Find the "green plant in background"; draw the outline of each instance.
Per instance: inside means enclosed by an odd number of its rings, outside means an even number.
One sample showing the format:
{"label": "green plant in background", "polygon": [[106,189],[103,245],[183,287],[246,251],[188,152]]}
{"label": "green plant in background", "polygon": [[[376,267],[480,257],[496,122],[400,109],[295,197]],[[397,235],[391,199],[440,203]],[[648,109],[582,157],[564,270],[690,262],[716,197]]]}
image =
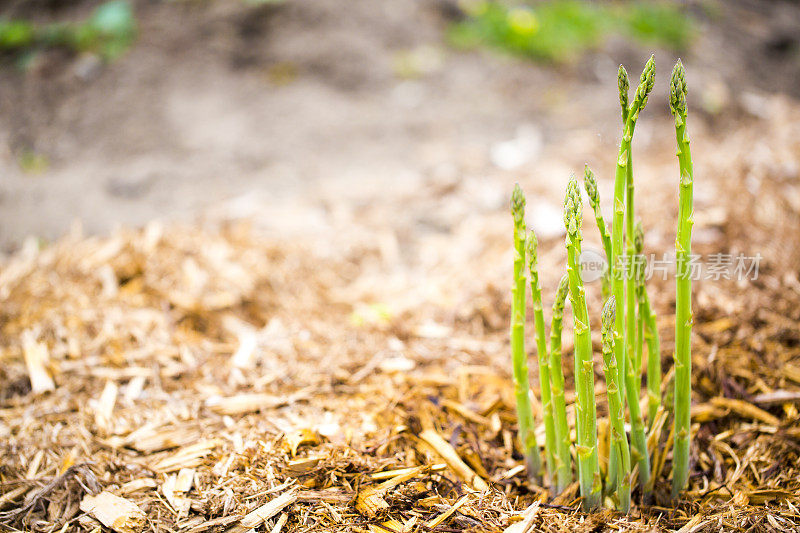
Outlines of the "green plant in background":
{"label": "green plant in background", "polygon": [[690,17],[674,3],[666,2],[643,1],[630,3],[624,6],[618,6],[616,10],[623,22],[626,34],[645,44],[663,45],[678,51],[687,50],[695,33],[695,25],[692,18]]}
{"label": "green plant in background", "polygon": [[580,2],[562,1],[541,2],[534,8],[524,2],[512,7],[497,2],[479,1],[466,3],[467,20],[451,27],[449,36],[452,43],[457,46],[466,48],[486,45],[520,55],[542,60],[559,61],[567,60],[581,51],[598,46],[609,22],[605,17],[600,16],[601,10]]}
{"label": "green plant in background", "polygon": [[570,436],[566,413],[565,390],[561,351],[562,345],[562,325],[564,308],[569,286],[569,275],[565,274],[560,280],[552,308],[550,356],[550,378],[553,408],[555,423],[557,466],[555,485],[557,493],[561,493],[572,481],[572,474],[570,450]]}
{"label": "green plant in background", "polygon": [[530,392],[527,357],[524,346],[526,306],[526,287],[525,270],[526,244],[526,227],[524,218],[526,199],[518,184],[514,189],[511,201],[511,211],[514,222],[514,280],[512,288],[512,320],[510,333],[513,371],[519,431],[519,438],[527,464],[529,479],[536,480],[541,472],[541,461],[534,431],[533,415],[529,396]]}
{"label": "green plant in background", "polygon": [[661,2],[630,2],[623,4],[610,4],[564,0],[502,2],[483,0],[468,0],[462,3],[466,16],[464,20],[453,25],[449,31],[449,40],[456,46],[464,48],[487,46],[514,54],[540,60],[562,62],[574,59],[585,50],[598,47],[609,34],[618,33],[639,41],[682,50],[688,46],[695,32],[692,20],[676,4]]}
{"label": "green plant in background", "polygon": [[95,53],[108,60],[113,60],[126,51],[135,38],[135,21],[131,4],[126,0],[112,0],[99,6],[86,21],[78,23],[57,23],[40,25],[24,20],[0,20],[0,50],[12,50],[23,51],[31,48],[61,46],[77,51]]}
{"label": "green plant in background", "polygon": [[547,346],[540,285],[537,267],[537,240],[535,234],[532,230],[529,235],[527,244],[530,281],[533,305],[534,330],[539,370],[540,394],[543,410],[545,429],[545,453],[547,469],[551,476],[557,471],[556,441],[555,424],[552,401],[551,389],[550,362]]}
{"label": "green plant in background", "polygon": [[687,112],[685,70],[679,59],[673,70],[670,85],[671,92],[669,102],[671,111],[674,116],[679,167],[679,203],[678,226],[676,240],[676,319],[674,363],[675,367],[674,412],[673,496],[677,496],[686,486],[688,479],[689,443],[690,433],[691,371],[691,347],[690,340],[693,318],[691,306],[691,280],[690,269],[691,237],[693,221],[693,168],[690,150],[690,142],[686,127]]}
{"label": "green plant in background", "polygon": [[589,510],[599,507],[601,499],[601,484],[599,468],[594,380],[594,369],[588,312],[579,259],[581,254],[582,201],[576,179],[573,175],[568,184],[565,202],[564,220],[567,231],[566,243],[567,251],[567,270],[569,277],[569,291],[574,321],[574,356],[576,400],[577,451],[580,486],[584,509]]}
{"label": "green plant in background", "polygon": [[630,455],[627,437],[624,427],[624,405],[619,385],[619,374],[616,360],[613,353],[613,346],[614,342],[613,331],[616,309],[614,295],[606,301],[602,314],[602,353],[604,364],[604,373],[606,378],[609,413],[611,444],[614,453],[610,453],[610,460],[616,461],[615,474],[613,483],[616,494],[617,506],[620,511],[627,513],[630,507],[631,484],[630,471]]}

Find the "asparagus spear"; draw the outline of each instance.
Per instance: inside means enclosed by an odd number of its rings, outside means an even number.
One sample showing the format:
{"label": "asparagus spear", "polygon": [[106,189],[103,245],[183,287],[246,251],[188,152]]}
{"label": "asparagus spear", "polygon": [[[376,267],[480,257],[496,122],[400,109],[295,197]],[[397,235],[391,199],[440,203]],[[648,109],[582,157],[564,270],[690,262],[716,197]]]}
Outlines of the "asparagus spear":
{"label": "asparagus spear", "polygon": [[651,427],[662,401],[661,395],[662,379],[662,372],[660,346],[660,340],[657,325],[657,316],[652,308],[647,290],[645,289],[643,297],[645,327],[644,338],[647,345],[648,353],[647,376],[648,400],[648,423]]}
{"label": "asparagus spear", "polygon": [[527,358],[524,348],[526,301],[526,282],[524,269],[525,259],[525,245],[526,233],[524,215],[526,200],[521,188],[516,184],[511,197],[511,211],[514,222],[514,256],[511,321],[510,335],[511,339],[512,362],[520,440],[527,465],[529,479],[535,483],[539,478],[541,467],[541,461],[534,433],[534,423],[529,394],[529,379]]}
{"label": "asparagus spear", "polygon": [[555,423],[553,416],[553,409],[551,392],[550,361],[547,346],[540,285],[537,267],[537,240],[535,234],[532,230],[527,240],[528,260],[533,306],[535,333],[539,371],[540,396],[542,403],[545,427],[545,453],[547,470],[552,485],[557,468]]}
{"label": "asparagus spear", "polygon": [[[644,324],[644,331],[639,331],[638,338],[643,339],[647,345],[648,357],[647,364],[648,424],[652,425],[654,419],[661,402],[661,389],[662,375],[660,355],[660,344],[656,321],[656,316],[651,307],[648,292],[643,280],[637,286],[637,295],[639,310],[639,318]],[[639,276],[644,276],[644,270],[646,266],[643,255],[643,243],[644,235],[640,221],[635,228],[635,236],[636,254],[641,260]]]}
{"label": "asparagus spear", "polygon": [[645,285],[645,273],[642,254],[643,246],[643,230],[640,221],[634,227],[634,235],[633,239],[634,245],[631,257],[632,261],[635,293],[636,312],[634,313],[636,330],[635,337],[635,363],[637,371],[637,376],[641,379],[641,375],[643,357],[644,335],[644,316],[643,305]]}
{"label": "asparagus spear", "polygon": [[[615,356],[618,362],[620,374],[619,380],[624,404],[625,400],[625,379],[627,363],[625,349],[624,322],[625,313],[623,276],[621,260],[623,237],[623,225],[625,204],[626,170],[628,159],[627,155],[630,150],[633,128],[628,126],[628,121],[631,115],[628,105],[628,97],[629,81],[628,74],[624,66],[620,65],[618,71],[618,83],[620,104],[622,108],[623,128],[623,134],[618,157],[615,175],[612,220],[612,249],[610,266],[612,285],[612,292],[620,305],[618,311],[615,315],[614,341]],[[633,116],[638,117],[638,113]]]}
{"label": "asparagus spear", "polygon": [[[632,137],[639,114],[646,105],[649,94],[653,87],[655,72],[654,56],[651,56],[645,66],[632,102],[628,110],[617,162],[615,177],[613,227],[612,232],[612,256],[614,260],[612,274],[613,291],[617,305],[624,301],[625,290],[621,265],[626,189]],[[634,334],[633,327],[628,328],[628,339],[624,337],[624,322],[625,310],[617,308],[614,331],[614,353],[625,381],[624,389],[629,407],[631,419],[631,463],[635,459],[639,466],[639,481],[643,487],[649,479],[649,460],[638,401],[640,386],[640,379],[637,386],[636,377],[631,368],[632,350],[625,350],[627,342],[631,341]],[[624,67],[619,67],[619,78],[628,78]],[[635,307],[629,300],[627,307]],[[620,82],[620,87],[627,85]]]}
{"label": "asparagus spear", "polygon": [[[600,234],[606,256],[607,265],[602,280],[602,290],[603,298],[607,300],[611,287],[612,255],[612,245],[610,236],[601,210],[599,192],[594,174],[587,163],[584,169],[584,184],[595,218]],[[607,485],[616,487],[617,479],[617,467],[618,461],[616,457],[617,450],[613,444],[613,435],[609,432],[609,451]],[[623,108],[623,116],[627,116],[627,87],[628,83],[626,71],[621,67],[619,79],[620,95],[620,101]],[[617,384],[624,384],[624,378],[621,374],[617,379]],[[623,407],[624,411],[624,391],[623,393]],[[623,385],[620,390],[625,391]]]}
{"label": "asparagus spear", "polygon": [[607,293],[610,289],[610,276],[612,252],[612,248],[611,239],[601,210],[600,203],[599,193],[596,180],[594,174],[587,163],[584,170],[584,185],[591,205],[600,234],[602,243],[606,257],[607,265],[606,270],[603,275],[603,296],[607,297]]}
{"label": "asparagus spear", "polygon": [[686,121],[687,115],[685,69],[679,59],[673,70],[670,85],[670,107],[675,120],[677,151],[680,173],[679,202],[679,219],[676,240],[676,258],[677,266],[676,289],[675,376],[674,408],[675,414],[674,423],[673,480],[672,494],[675,498],[686,486],[688,478],[690,424],[691,382],[691,346],[690,341],[693,318],[691,306],[691,278],[689,268],[693,219],[693,169],[690,150],[690,141],[686,129]]}
{"label": "asparagus spear", "polygon": [[553,305],[551,328],[550,363],[550,371],[552,400],[555,422],[556,450],[556,459],[557,465],[555,479],[556,492],[561,493],[572,481],[572,475],[570,451],[570,437],[566,414],[564,378],[563,374],[561,349],[562,341],[562,324],[565,301],[569,288],[569,275],[565,274],[561,279],[558,287]]}
{"label": "asparagus spear", "polygon": [[623,65],[620,65],[618,72],[618,82],[619,98],[621,109],[621,114],[623,127],[627,122],[629,111],[628,103],[629,81],[628,75]]}
{"label": "asparagus spear", "polygon": [[627,513],[630,507],[630,458],[627,438],[624,427],[624,409],[621,395],[618,385],[618,375],[617,363],[613,353],[613,326],[615,319],[615,297],[611,296],[604,306],[602,316],[602,351],[607,388],[607,392],[612,441],[612,445],[616,452],[610,455],[617,463],[616,469],[615,484],[617,506],[620,511]]}
{"label": "asparagus spear", "polygon": [[[641,224],[637,223],[634,229],[634,249],[631,255],[631,265],[633,273],[636,309],[632,306],[629,308],[635,319],[635,336],[632,336],[632,340],[635,344],[633,363],[630,367],[634,376],[635,386],[637,391],[641,390],[644,332],[644,310],[645,273],[642,254],[643,244],[643,233]],[[651,491],[649,476],[643,483],[648,483],[644,488],[645,495]],[[644,427],[640,413],[637,421],[642,425],[642,431],[644,435]],[[631,415],[632,427],[634,424],[634,416]],[[648,475],[649,473],[649,454],[648,456]],[[646,440],[644,447],[646,451]]]}
{"label": "asparagus spear", "polygon": [[576,397],[577,452],[580,486],[584,510],[590,510],[600,506],[601,488],[597,444],[596,408],[594,390],[594,373],[588,313],[579,260],[581,245],[582,204],[577,181],[572,175],[567,188],[564,219],[567,232],[566,242],[568,261],[569,291],[574,320],[574,329]]}

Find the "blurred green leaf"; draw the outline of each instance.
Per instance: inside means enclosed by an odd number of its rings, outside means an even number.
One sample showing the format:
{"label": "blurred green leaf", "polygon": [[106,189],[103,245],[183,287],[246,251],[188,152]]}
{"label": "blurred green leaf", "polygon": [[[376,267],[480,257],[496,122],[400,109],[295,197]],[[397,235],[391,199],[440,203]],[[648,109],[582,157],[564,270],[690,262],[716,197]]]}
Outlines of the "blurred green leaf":
{"label": "blurred green leaf", "polygon": [[33,41],[34,35],[34,31],[33,27],[29,22],[23,21],[16,21],[0,20],[0,47],[5,48],[16,48],[29,45]]}
{"label": "blurred green leaf", "polygon": [[455,46],[465,48],[488,46],[518,55],[546,61],[563,62],[573,60],[586,50],[598,47],[609,33],[619,33],[643,41],[681,49],[690,43],[693,32],[693,22],[674,5],[657,2],[637,2],[622,4],[609,4],[586,2],[575,0],[552,0],[540,2],[518,2],[514,4],[485,0],[474,0],[461,3],[467,18],[451,26],[448,32],[449,41]]}
{"label": "blurred green leaf", "polygon": [[621,14],[625,19],[626,28],[629,34],[640,41],[665,45],[679,51],[687,48],[694,33],[694,21],[670,4],[665,4],[657,3],[636,3],[622,10]]}
{"label": "blurred green leaf", "polygon": [[0,49],[13,50],[21,50],[32,47],[51,46],[62,46],[76,50],[96,53],[106,59],[115,59],[131,46],[135,36],[135,17],[129,0],[112,0],[99,6],[87,21],[79,23],[54,23],[40,26],[24,20],[0,20]]}

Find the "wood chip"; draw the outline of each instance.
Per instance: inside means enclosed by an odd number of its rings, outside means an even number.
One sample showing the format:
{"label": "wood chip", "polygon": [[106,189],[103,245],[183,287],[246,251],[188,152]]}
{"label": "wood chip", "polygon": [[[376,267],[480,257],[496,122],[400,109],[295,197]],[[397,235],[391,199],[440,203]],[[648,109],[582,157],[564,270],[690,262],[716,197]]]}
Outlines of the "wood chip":
{"label": "wood chip", "polygon": [[459,456],[455,449],[434,430],[429,429],[422,431],[419,435],[420,438],[434,449],[444,460],[448,465],[461,479],[470,484],[477,490],[486,492],[489,488],[488,484],[465,463]]}
{"label": "wood chip", "polygon": [[121,533],[140,533],[144,528],[146,520],[145,515],[138,506],[126,499],[105,491],[96,496],[86,495],[80,503],[80,509],[94,517],[105,526]]}
{"label": "wood chip", "polygon": [[267,503],[250,512],[242,518],[241,523],[227,530],[230,533],[243,533],[258,527],[271,518],[293,503],[297,500],[297,491],[292,489],[271,500]]}
{"label": "wood chip", "polygon": [[109,430],[111,423],[113,410],[118,396],[119,388],[115,382],[111,381],[107,381],[99,399],[95,407],[95,422],[98,427],[103,430]]}
{"label": "wood chip", "polygon": [[270,533],[279,533],[288,520],[288,513],[282,513],[276,522]]}
{"label": "wood chip", "polygon": [[[389,479],[408,474],[412,472],[418,472],[420,467],[410,467],[412,468],[407,468],[392,470],[377,472],[370,475],[371,479],[376,481]],[[437,463],[426,468],[430,471],[435,472],[442,471],[447,467],[446,463]]]}
{"label": "wood chip", "polygon": [[463,506],[472,495],[468,494],[463,496],[457,501],[447,510],[443,513],[426,523],[426,528],[433,529],[449,518],[453,514],[462,506]]}
{"label": "wood chip", "polygon": [[375,517],[381,511],[389,508],[388,503],[383,499],[383,495],[390,489],[413,478],[427,470],[426,466],[421,466],[410,469],[378,485],[369,487],[361,491],[356,498],[356,510],[368,517]]}
{"label": "wood chip", "polygon": [[185,533],[201,533],[208,530],[218,531],[240,520],[242,517],[238,515],[231,515],[229,516],[219,517],[201,523],[185,531]]}
{"label": "wood chip", "polygon": [[127,482],[120,487],[119,492],[122,494],[128,494],[140,491],[141,490],[157,488],[158,484],[154,479],[150,478],[139,478]]}
{"label": "wood chip", "polygon": [[741,417],[760,421],[771,426],[780,426],[780,419],[750,403],[740,400],[721,397],[716,397],[711,399],[711,404],[716,407],[728,409]]}
{"label": "wood chip", "polygon": [[38,394],[55,389],[55,385],[53,380],[46,368],[49,361],[49,353],[45,343],[37,342],[33,332],[27,329],[22,335],[24,357],[31,383],[32,393]]}
{"label": "wood chip", "polygon": [[150,466],[153,470],[164,473],[172,472],[184,468],[191,468],[199,466],[202,462],[203,458],[210,454],[212,450],[221,443],[217,440],[202,441],[194,445],[182,448],[176,452],[162,458]]}
{"label": "wood chip", "polygon": [[260,411],[266,409],[270,409],[290,404],[307,396],[306,394],[299,394],[279,396],[263,393],[248,393],[227,397],[213,397],[206,400],[206,406],[210,408],[214,413],[225,415],[236,415]]}
{"label": "wood chip", "polygon": [[537,501],[524,510],[519,516],[523,519],[522,520],[514,523],[504,529],[504,533],[529,533],[533,531],[533,523],[538,513],[540,506],[540,502]]}
{"label": "wood chip", "polygon": [[800,403],[800,391],[777,390],[767,393],[759,394],[753,398],[753,403],[770,406],[771,405],[781,405],[787,403]]}

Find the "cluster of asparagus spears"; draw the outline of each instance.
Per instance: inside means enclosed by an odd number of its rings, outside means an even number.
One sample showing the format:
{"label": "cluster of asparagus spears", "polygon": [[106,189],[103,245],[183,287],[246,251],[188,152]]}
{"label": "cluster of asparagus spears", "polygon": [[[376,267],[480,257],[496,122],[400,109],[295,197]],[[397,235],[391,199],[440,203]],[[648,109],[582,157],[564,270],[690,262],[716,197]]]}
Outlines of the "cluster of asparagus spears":
{"label": "cluster of asparagus spears", "polygon": [[[585,166],[584,184],[597,224],[608,264],[603,276],[602,345],[603,369],[607,386],[609,421],[608,467],[604,485],[600,469],[591,330],[580,261],[582,249],[582,201],[577,179],[572,176],[567,187],[564,216],[566,230],[567,272],[560,281],[553,304],[549,351],[547,344],[537,261],[537,241],[533,232],[527,233],[524,216],[525,197],[518,184],[512,193],[511,206],[514,222],[514,279],[512,303],[511,345],[520,439],[531,479],[537,480],[545,472],[555,493],[563,491],[573,480],[570,430],[567,419],[561,349],[562,323],[565,302],[568,294],[574,320],[575,454],[583,506],[588,510],[600,507],[604,491],[624,513],[630,509],[631,485],[636,478],[645,496],[652,491],[651,466],[640,402],[644,344],[647,348],[647,423],[652,427],[661,412],[662,376],[659,334],[645,283],[642,226],[634,220],[634,188],[630,145],[639,115],[646,105],[654,83],[655,65],[653,56],[646,64],[631,103],[628,98],[629,78],[624,66],[619,67],[618,80],[623,128],[615,175],[612,224],[610,234],[603,217],[596,180],[589,166]],[[684,68],[679,59],[672,72],[669,102],[675,122],[679,168],[679,218],[676,241],[677,296],[676,301],[673,479],[672,493],[676,497],[687,484],[690,428],[691,365],[690,340],[692,321],[689,258],[691,250],[693,172],[686,125],[686,89]],[[534,432],[534,419],[530,401],[527,358],[524,347],[526,302],[526,260],[533,301],[534,327],[545,432],[545,462],[543,467]],[[630,425],[630,438],[625,427],[626,404]]]}

